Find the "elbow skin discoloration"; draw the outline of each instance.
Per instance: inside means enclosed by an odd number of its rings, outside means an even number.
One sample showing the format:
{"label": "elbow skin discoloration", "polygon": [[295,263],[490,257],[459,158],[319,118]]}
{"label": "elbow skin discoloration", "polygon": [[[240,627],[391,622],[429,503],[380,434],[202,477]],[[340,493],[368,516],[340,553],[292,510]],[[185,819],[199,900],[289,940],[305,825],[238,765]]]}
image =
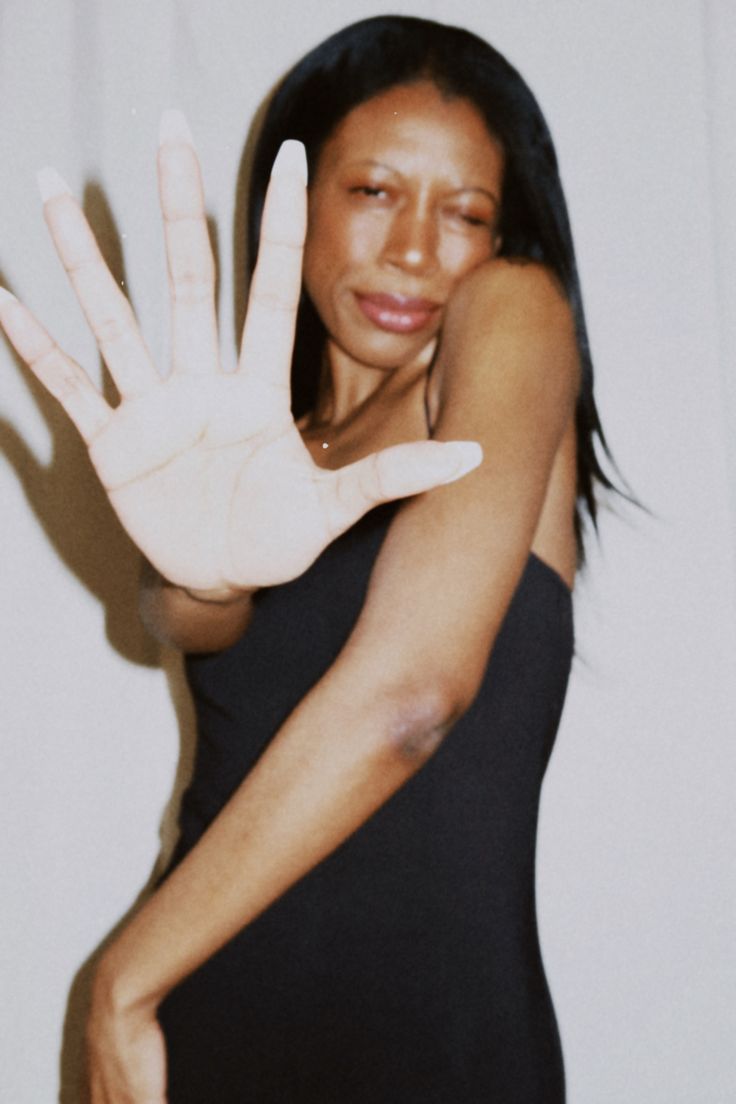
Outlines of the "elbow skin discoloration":
{"label": "elbow skin discoloration", "polygon": [[418,768],[434,755],[462,712],[449,696],[438,690],[424,692],[416,692],[409,696],[402,696],[389,725],[387,734],[389,750],[407,764]]}

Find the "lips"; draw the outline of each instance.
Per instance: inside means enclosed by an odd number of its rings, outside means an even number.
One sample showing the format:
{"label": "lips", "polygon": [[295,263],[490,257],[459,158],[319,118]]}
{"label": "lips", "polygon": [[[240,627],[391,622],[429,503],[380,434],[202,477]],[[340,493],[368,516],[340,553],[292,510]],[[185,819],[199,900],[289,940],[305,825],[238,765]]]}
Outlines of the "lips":
{"label": "lips", "polygon": [[363,314],[378,327],[388,332],[406,334],[417,332],[429,324],[440,309],[440,305],[434,301],[395,294],[379,293],[356,293],[356,301]]}

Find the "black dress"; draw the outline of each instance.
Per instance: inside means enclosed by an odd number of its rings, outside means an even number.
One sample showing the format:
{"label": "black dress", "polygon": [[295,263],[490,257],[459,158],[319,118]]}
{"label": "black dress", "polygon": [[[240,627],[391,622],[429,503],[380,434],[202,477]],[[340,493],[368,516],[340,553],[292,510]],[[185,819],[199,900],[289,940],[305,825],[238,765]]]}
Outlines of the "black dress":
{"label": "black dress", "polygon": [[[540,957],[535,914],[535,842],[540,789],[563,704],[573,648],[571,594],[559,575],[531,555],[494,647],[478,697],[426,766],[348,841],[168,996],[159,1012],[169,1048],[169,1104],[562,1104],[564,1081],[558,1034]],[[217,655],[188,658],[187,669],[198,717],[199,741],[194,779],[183,801],[180,842],[173,863],[188,851],[234,791],[286,717],[334,660],[361,610],[371,569],[396,506],[376,508],[339,539],[296,581],[258,593],[250,629],[238,643]]]}

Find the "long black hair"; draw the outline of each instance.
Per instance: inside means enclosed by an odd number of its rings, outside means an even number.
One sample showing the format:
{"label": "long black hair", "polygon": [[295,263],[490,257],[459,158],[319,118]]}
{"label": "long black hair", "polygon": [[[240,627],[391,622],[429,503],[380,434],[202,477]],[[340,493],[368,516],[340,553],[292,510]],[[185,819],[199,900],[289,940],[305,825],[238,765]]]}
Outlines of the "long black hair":
{"label": "long black hair", "polygon": [[[310,173],[314,173],[321,149],[342,119],[355,107],[391,87],[427,79],[435,83],[442,93],[470,100],[483,116],[490,133],[502,143],[506,156],[499,229],[502,239],[501,256],[529,258],[544,264],[558,277],[573,310],[581,367],[581,384],[576,406],[578,502],[575,513],[575,531],[582,560],[582,505],[596,525],[595,485],[613,486],[598,460],[596,438],[606,456],[608,452],[593,394],[593,371],[571,231],[555,152],[549,129],[535,97],[516,69],[495,48],[467,30],[413,17],[379,16],[354,23],[325,40],[293,67],[278,86],[267,109],[254,152],[247,215],[249,276],[254,269],[265,192],[273,160],[284,138],[300,139],[306,147]],[[296,418],[314,408],[320,379],[326,330],[305,292],[299,310],[292,374],[293,411]]]}

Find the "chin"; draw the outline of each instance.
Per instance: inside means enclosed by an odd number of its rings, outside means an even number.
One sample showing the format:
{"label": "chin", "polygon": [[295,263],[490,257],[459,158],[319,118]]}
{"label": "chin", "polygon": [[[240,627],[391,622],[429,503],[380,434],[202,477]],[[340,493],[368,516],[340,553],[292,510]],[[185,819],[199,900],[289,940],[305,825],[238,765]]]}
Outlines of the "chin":
{"label": "chin", "polygon": [[422,363],[428,366],[432,359],[436,346],[436,337],[433,336],[420,342],[410,342],[384,341],[368,344],[353,343],[349,346],[344,344],[336,343],[355,363],[378,371],[394,372],[410,366]]}
{"label": "chin", "polygon": [[352,332],[346,333],[344,328],[336,327],[333,333],[328,329],[329,341],[352,361],[367,368],[388,372],[419,364],[430,365],[436,348],[440,327],[435,325],[428,332],[401,334],[382,331],[375,327],[359,327],[357,332],[351,327]]}

